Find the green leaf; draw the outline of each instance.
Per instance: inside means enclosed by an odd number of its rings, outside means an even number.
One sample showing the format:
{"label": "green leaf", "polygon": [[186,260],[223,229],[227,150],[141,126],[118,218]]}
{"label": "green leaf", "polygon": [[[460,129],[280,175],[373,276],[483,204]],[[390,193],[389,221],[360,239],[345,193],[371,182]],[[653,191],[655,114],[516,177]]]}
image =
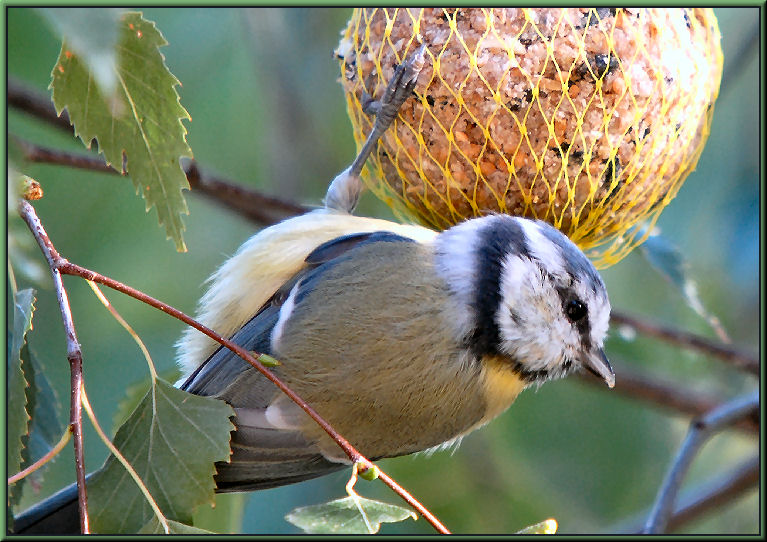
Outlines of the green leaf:
{"label": "green leaf", "polygon": [[381,523],[391,523],[403,521],[408,518],[417,519],[417,515],[412,510],[399,506],[355,496],[350,496],[325,503],[298,508],[285,515],[288,521],[310,534],[376,534],[380,528]]}
{"label": "green leaf", "polygon": [[180,163],[181,156],[192,157],[191,150],[186,142],[186,130],[180,119],[190,119],[188,112],[181,105],[175,87],[180,82],[168,71],[158,47],[168,44],[152,22],[144,20],[140,13],[126,12],[120,17],[116,70],[117,86],[113,97],[104,97],[84,62],[67,42],[63,43],[61,53],[52,73],[53,102],[59,115],[65,107],[78,135],[88,148],[94,138],[109,165],[121,171],[125,168],[130,175],[137,190],[145,199],[147,211],[156,207],[160,224],[165,227],[167,237],[173,239],[179,251],[186,251],[182,233],[184,229],[180,214],[189,214],[182,190],[190,187]]}
{"label": "green leaf", "polygon": [[[125,391],[125,396],[118,404],[117,409],[113,417],[113,433],[116,433],[119,428],[129,417],[139,405],[152,385],[152,376],[148,373],[146,377],[132,384],[128,385]],[[178,379],[182,373],[176,366],[159,373],[160,378],[168,382],[172,382]]]}
{"label": "green leaf", "polygon": [[[167,518],[183,523],[191,523],[194,509],[200,504],[212,501],[214,496],[214,462],[228,460],[230,452],[229,444],[230,432],[234,427],[229,418],[234,415],[232,408],[223,401],[194,395],[177,389],[158,378],[138,407],[118,431],[114,439],[115,445],[135,469]],[[110,456],[102,469],[95,473],[88,485],[90,519],[93,533],[136,533],[155,515],[133,479],[114,456]]]}
{"label": "green leaf", "polygon": [[[30,381],[24,371],[23,367],[29,355],[29,350],[26,344],[21,348],[20,354],[20,358],[22,369],[22,373],[27,384],[26,388],[23,390],[26,403],[22,413],[27,417],[26,430],[34,421],[34,409],[30,402],[30,390],[35,386],[30,385]],[[29,464],[28,433],[25,433],[20,436],[20,447],[19,451],[20,461],[18,465],[9,463],[9,476],[24,469]],[[28,476],[7,487],[8,489],[8,504],[9,508],[14,508],[19,504]],[[11,390],[11,381],[9,378],[9,393]],[[12,404],[9,395],[9,410]],[[10,452],[12,447],[10,445],[7,450]],[[12,430],[11,425],[9,422],[9,430]],[[17,469],[12,472],[10,467]],[[36,473],[32,473],[29,477],[33,476]],[[13,403],[18,402],[14,398]],[[15,388],[18,384],[13,385]]]}
{"label": "green leaf", "polygon": [[542,522],[535,524],[529,526],[517,532],[517,534],[522,535],[545,534],[556,534],[558,527],[556,520],[552,519],[547,519]]}
{"label": "green leaf", "polygon": [[640,247],[642,253],[650,264],[663,276],[680,289],[686,304],[700,316],[705,319],[723,341],[729,342],[729,339],[718,318],[706,310],[698,294],[697,285],[688,275],[688,263],[678,248],[665,238],[659,235],[650,235]]}
{"label": "green leaf", "polygon": [[[168,520],[169,534],[216,534],[211,531],[206,530],[182,523],[170,520]],[[155,515],[154,517],[139,530],[137,534],[166,534],[165,529]]]}
{"label": "green leaf", "polygon": [[60,440],[66,427],[59,418],[63,411],[61,403],[55,390],[51,385],[35,356],[30,352],[27,358],[23,358],[23,370],[27,379],[31,384],[28,400],[33,418],[30,428],[29,445],[31,456],[34,462],[50,451]]}
{"label": "green leaf", "polygon": [[[30,349],[28,343],[21,349],[21,359],[22,369],[25,378],[29,384],[25,391],[25,395],[27,403],[27,411],[31,417],[27,435],[22,436],[22,469],[27,467],[47,454],[60,440],[64,432],[64,426],[59,419],[62,408],[55,392]],[[17,483],[11,490],[12,504],[21,496],[21,489],[27,480],[34,485],[41,485],[46,469],[38,469]],[[55,456],[51,461],[55,461]]]}
{"label": "green leaf", "polygon": [[13,314],[8,322],[7,337],[7,403],[6,407],[7,425],[7,446],[6,451],[7,471],[10,476],[20,471],[23,459],[22,455],[23,439],[27,434],[30,417],[27,409],[26,390],[28,383],[24,376],[21,363],[21,352],[26,340],[26,335],[32,326],[32,317],[34,309],[35,293],[31,288],[14,293]]}
{"label": "green leaf", "polygon": [[104,95],[111,95],[115,90],[117,81],[116,72],[117,57],[116,50],[118,35],[118,22],[122,10],[115,8],[105,8],[83,7],[81,8],[43,8],[38,10],[58,34],[85,63]]}

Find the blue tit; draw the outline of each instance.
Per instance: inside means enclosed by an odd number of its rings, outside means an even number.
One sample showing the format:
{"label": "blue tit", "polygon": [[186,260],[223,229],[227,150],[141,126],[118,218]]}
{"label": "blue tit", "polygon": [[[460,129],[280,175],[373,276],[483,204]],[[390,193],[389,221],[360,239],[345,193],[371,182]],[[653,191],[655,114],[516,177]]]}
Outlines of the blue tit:
{"label": "blue tit", "polygon": [[[602,349],[611,311],[604,283],[586,256],[558,230],[543,222],[503,214],[472,219],[439,233],[426,228],[351,215],[362,189],[359,174],[374,145],[413,90],[425,57],[423,46],[397,68],[377,110],[375,126],[355,161],[330,184],[324,207],[264,229],[251,238],[213,274],[195,319],[245,348],[277,358],[282,364],[270,369],[371,461],[451,445],[505,411],[524,388],[586,368],[612,387],[616,379]],[[217,463],[217,492],[271,488],[313,478],[348,466],[348,459],[334,442],[305,413],[250,364],[197,331],[188,328],[178,344],[178,360],[185,374],[177,385],[191,393],[223,399],[235,409],[231,461]],[[78,533],[76,488],[73,484],[14,518],[15,533]]]}
{"label": "blue tit", "polygon": [[[442,232],[323,209],[269,227],[248,240],[211,278],[210,288],[202,298],[197,320],[245,348],[277,358],[282,364],[271,369],[370,460],[398,456],[452,444],[506,410],[525,387],[563,376],[579,368],[588,369],[613,387],[615,376],[602,350],[611,311],[604,283],[585,255],[559,231],[544,222],[498,214],[469,220]],[[195,394],[223,399],[236,409],[231,461],[217,464],[217,491],[262,489],[302,481],[340,469],[350,463],[342,451],[310,417],[248,363],[195,330],[188,329],[179,344],[179,361],[185,372],[179,387]]]}

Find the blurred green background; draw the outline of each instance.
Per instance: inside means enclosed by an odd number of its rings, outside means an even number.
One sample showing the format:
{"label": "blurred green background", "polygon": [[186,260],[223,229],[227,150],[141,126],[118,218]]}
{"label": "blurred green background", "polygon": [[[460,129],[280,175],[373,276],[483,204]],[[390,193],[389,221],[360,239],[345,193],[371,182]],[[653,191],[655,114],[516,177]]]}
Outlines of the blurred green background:
{"label": "blurred green background", "polygon": [[[688,418],[570,378],[523,393],[508,413],[466,438],[455,453],[444,452],[382,461],[381,466],[457,533],[509,533],[550,517],[557,518],[560,533],[598,533],[631,526],[632,520],[644,517],[687,430]],[[329,181],[350,162],[356,152],[332,53],[352,9],[252,9],[146,8],[144,17],[155,22],[170,44],[162,50],[169,68],[184,85],[177,90],[193,121],[187,124],[189,143],[202,169],[302,203],[318,204]],[[758,42],[749,42],[759,23],[758,9],[716,9],[723,38],[725,79],[716,106],[711,134],[699,165],[657,222],[664,235],[685,253],[705,306],[719,318],[735,344],[756,353],[759,339],[759,116]],[[132,286],[192,314],[206,279],[257,227],[193,193],[187,196],[191,214],[185,218],[188,253],[177,254],[127,178],[29,163],[20,169],[41,182],[46,196],[34,204],[57,249],[68,259]],[[106,312],[82,280],[65,277],[84,358],[85,383],[96,412],[108,428],[126,387],[147,377],[147,367],[133,341]],[[645,338],[627,340],[612,329],[606,350],[613,361],[619,388],[622,367],[645,373],[684,389],[728,398],[755,388],[756,382],[720,362]],[[637,251],[603,273],[614,308],[713,337],[712,329],[684,303],[680,291],[662,278]],[[282,517],[293,508],[343,496],[346,474],[339,473],[318,480],[246,495],[238,513],[238,497],[219,498],[217,514],[243,514],[241,533],[297,533]],[[45,92],[61,44],[35,9],[6,8],[8,75]],[[64,404],[68,402],[68,368],[63,331],[49,278],[42,279],[30,342]],[[161,373],[174,367],[174,346],[183,324],[118,293],[106,292],[109,299],[145,341]],[[757,439],[731,430],[713,439],[695,461],[684,487],[689,489],[756,453]],[[758,491],[753,491],[684,528],[686,533],[757,533],[760,525]],[[11,109],[8,113],[8,133],[45,145],[85,153],[80,141]],[[48,469],[40,488],[26,487],[23,508],[74,480],[71,445]],[[85,432],[87,468],[97,468],[106,456],[106,449],[89,426]],[[422,520],[384,527],[382,533],[432,533],[428,524]],[[360,483],[362,494],[396,503],[399,499],[379,484]],[[390,210],[367,194],[359,213],[391,218]],[[19,228],[18,218],[10,216],[9,229]],[[31,284],[19,273],[20,288]]]}

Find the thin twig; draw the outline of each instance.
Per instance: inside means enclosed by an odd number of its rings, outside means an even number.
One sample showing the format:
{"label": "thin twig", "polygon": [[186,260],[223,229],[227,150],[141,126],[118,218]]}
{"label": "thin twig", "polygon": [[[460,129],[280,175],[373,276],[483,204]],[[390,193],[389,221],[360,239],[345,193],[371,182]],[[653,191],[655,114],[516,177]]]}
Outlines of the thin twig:
{"label": "thin twig", "polygon": [[679,451],[660,489],[655,503],[642,531],[646,534],[656,534],[666,532],[678,491],[690,465],[697,452],[712,434],[720,429],[730,426],[759,407],[759,394],[758,390],[740,397],[720,406],[692,422],[686,438]]}
{"label": "thin twig", "polygon": [[34,463],[16,474],[8,478],[8,486],[24,478],[37,470],[53,459],[68,443],[72,436],[72,430],[71,426],[67,426],[62,436],[57,444],[42,457]]}
{"label": "thin twig", "polygon": [[71,381],[70,412],[70,424],[73,433],[76,477],[78,490],[78,499],[81,533],[85,534],[89,533],[89,524],[87,510],[87,491],[85,481],[81,402],[82,370],[82,355],[76,334],[66,291],[64,287],[59,266],[61,258],[52,245],[32,206],[27,202],[22,200],[19,205],[20,214],[27,224],[41,249],[47,261],[50,268],[65,330],[67,346],[67,356],[70,366]]}
{"label": "thin twig", "polygon": [[378,467],[378,478],[380,479],[393,490],[428,521],[440,534],[451,534],[449,530],[432,514],[418,501],[408,492],[397,483]]}
{"label": "thin twig", "polygon": [[698,335],[655,323],[639,317],[618,312],[613,312],[611,316],[611,324],[628,326],[643,334],[654,337],[679,346],[713,356],[749,373],[756,376],[760,376],[760,366],[758,357],[752,354],[744,352],[732,346],[723,344]]}
{"label": "thin twig", "polygon": [[[616,386],[609,392],[651,403],[676,412],[694,417],[702,416],[724,402],[724,399],[704,395],[698,392],[693,392],[681,387],[678,383],[666,382],[628,369],[628,364],[618,364],[620,368],[616,381]],[[758,435],[760,428],[760,421],[759,412],[754,412],[752,416],[747,416],[736,422],[733,427],[749,433]],[[578,375],[580,381],[598,387],[601,391],[604,387],[604,382],[588,373],[583,373]]]}
{"label": "thin twig", "polygon": [[141,351],[147,363],[152,380],[155,381],[158,377],[157,371],[155,365],[147,348],[143,341],[140,337],[109,301],[98,286],[93,281],[86,281],[89,286],[100,301],[115,319],[128,333]]}
{"label": "thin twig", "polygon": [[[245,349],[225,338],[178,310],[146,294],[103,275],[69,262],[58,254],[44,230],[32,206],[23,200],[20,204],[20,213],[31,229],[46,254],[53,269],[57,272],[81,277],[116,290],[156,308],[196,329],[230,350],[250,364],[272,382],[284,393],[299,406],[338,444],[353,463],[361,463],[363,467],[372,468],[373,464],[358,451],[307,403],[284,383],[258,361],[258,356],[254,357]],[[450,532],[443,525],[407,492],[379,469],[379,478],[407,502],[440,532],[446,534]]]}

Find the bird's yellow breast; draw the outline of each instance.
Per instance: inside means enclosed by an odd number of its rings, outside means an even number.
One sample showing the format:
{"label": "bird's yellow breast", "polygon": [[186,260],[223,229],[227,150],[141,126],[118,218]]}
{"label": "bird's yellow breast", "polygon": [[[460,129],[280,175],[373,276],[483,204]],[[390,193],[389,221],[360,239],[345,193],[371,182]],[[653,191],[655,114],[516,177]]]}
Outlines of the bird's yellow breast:
{"label": "bird's yellow breast", "polygon": [[485,424],[506,410],[513,402],[521,391],[526,387],[527,383],[512,371],[509,361],[499,356],[485,356],[482,361],[484,365],[480,375],[486,403],[486,411],[478,426]]}

